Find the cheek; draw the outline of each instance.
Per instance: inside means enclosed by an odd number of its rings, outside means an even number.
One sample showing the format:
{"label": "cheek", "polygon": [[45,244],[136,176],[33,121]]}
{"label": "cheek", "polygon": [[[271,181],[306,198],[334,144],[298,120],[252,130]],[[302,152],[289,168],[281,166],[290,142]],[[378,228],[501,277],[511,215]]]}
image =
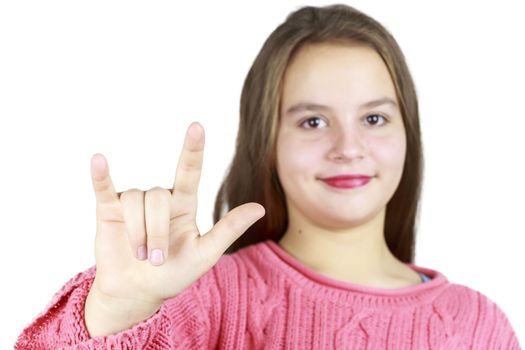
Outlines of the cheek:
{"label": "cheek", "polygon": [[322,160],[325,151],[321,141],[303,140],[291,137],[286,137],[285,135],[278,141],[277,154],[277,168],[283,182],[285,175],[297,177],[302,175],[306,178],[311,178]]}
{"label": "cheek", "polygon": [[369,142],[370,148],[374,158],[382,167],[391,168],[402,168],[405,160],[406,146],[404,135],[399,135],[394,137],[392,136],[372,140]]}

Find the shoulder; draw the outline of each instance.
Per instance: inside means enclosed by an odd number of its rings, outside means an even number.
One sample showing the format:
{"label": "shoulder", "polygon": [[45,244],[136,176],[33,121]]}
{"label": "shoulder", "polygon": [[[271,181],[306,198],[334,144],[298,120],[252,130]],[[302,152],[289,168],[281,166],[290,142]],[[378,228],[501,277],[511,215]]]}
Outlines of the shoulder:
{"label": "shoulder", "polygon": [[436,312],[445,319],[451,315],[455,317],[470,315],[475,315],[476,317],[493,318],[504,316],[502,311],[497,303],[482,292],[474,288],[461,284],[450,281],[441,271],[413,264],[407,264],[418,273],[423,273],[432,278],[420,286],[439,286],[439,288],[432,288],[436,292],[432,299],[432,306],[435,312]]}
{"label": "shoulder", "polygon": [[476,314],[477,317],[482,317],[488,319],[498,318],[504,316],[503,312],[500,307],[496,302],[480,291],[464,285],[455,283],[448,283],[447,287],[443,289],[434,302],[434,308],[438,311],[445,311],[456,315],[461,312],[469,314]]}
{"label": "shoulder", "polygon": [[517,338],[507,316],[500,306],[496,302],[480,291],[464,285],[455,283],[449,283],[436,298],[432,304],[433,311],[438,317],[436,318],[437,322],[442,323],[447,333],[461,335],[472,342],[471,344],[481,346],[484,344],[500,345],[505,344],[506,348],[512,349],[517,348]]}

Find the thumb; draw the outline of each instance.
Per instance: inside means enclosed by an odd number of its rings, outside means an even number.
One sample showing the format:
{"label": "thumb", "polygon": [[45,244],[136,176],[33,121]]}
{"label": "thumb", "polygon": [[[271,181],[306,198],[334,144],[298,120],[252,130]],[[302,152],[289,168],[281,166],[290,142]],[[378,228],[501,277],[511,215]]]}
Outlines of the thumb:
{"label": "thumb", "polygon": [[215,263],[223,254],[248,228],[265,215],[265,208],[261,205],[257,203],[246,203],[233,209],[217,222],[211,230],[199,239],[199,244],[201,244],[202,251],[208,255],[206,259],[211,260]]}

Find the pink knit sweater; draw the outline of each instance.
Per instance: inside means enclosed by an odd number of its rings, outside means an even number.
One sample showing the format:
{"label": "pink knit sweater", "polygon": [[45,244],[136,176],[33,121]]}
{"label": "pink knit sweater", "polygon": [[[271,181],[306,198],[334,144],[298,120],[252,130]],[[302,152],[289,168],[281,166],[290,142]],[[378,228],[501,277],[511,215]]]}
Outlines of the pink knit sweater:
{"label": "pink knit sweater", "polygon": [[90,338],[84,323],[84,303],[95,274],[94,266],[71,279],[55,296],[44,312],[22,331],[18,339],[15,349],[273,349],[521,349],[516,336],[505,314],[495,303],[479,292],[464,286],[452,283],[439,271],[408,264],[414,270],[429,275],[433,280],[409,287],[394,289],[372,288],[328,278],[308,268],[292,257],[275,242],[268,240],[242,249],[231,255],[223,255],[215,266],[192,285],[174,298],[167,300],[155,315],[132,328],[110,336]]}

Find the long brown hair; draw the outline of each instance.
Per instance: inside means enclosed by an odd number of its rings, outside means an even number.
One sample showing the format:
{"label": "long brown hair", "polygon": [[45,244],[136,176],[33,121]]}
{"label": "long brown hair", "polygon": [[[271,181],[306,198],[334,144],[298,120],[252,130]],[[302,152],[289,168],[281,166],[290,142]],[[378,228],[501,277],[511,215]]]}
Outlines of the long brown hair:
{"label": "long brown hair", "polygon": [[237,137],[235,155],[216,197],[213,219],[215,224],[228,210],[247,202],[258,202],[266,208],[266,215],[255,223],[229,247],[225,254],[230,254],[245,246],[269,239],[278,242],[287,229],[288,217],[284,193],[276,173],[275,148],[279,119],[283,77],[288,64],[301,46],[310,43],[335,42],[364,45],[373,48],[382,58],[391,76],[396,92],[406,132],[407,152],[402,176],[399,186],[387,205],[385,221],[385,240],[392,253],[402,262],[413,262],[415,241],[416,219],[422,184],[423,160],[417,97],[414,84],[402,52],[392,35],[377,21],[356,9],[344,4],[336,4],[322,7],[305,6],[289,14],[284,22],[275,29],[267,39],[249,71],[243,85],[240,107],[240,120]]}

